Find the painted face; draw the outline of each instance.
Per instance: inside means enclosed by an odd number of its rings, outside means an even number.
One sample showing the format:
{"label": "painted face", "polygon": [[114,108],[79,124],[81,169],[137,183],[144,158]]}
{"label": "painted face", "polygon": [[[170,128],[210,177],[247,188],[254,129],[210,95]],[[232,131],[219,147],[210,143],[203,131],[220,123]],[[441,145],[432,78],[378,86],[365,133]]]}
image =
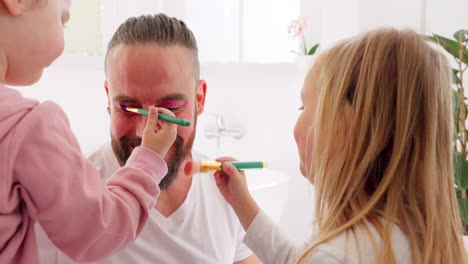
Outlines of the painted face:
{"label": "painted face", "polygon": [[194,73],[193,58],[188,49],[178,46],[161,47],[155,44],[141,44],[130,46],[120,44],[111,51],[107,60],[107,77],[106,88],[111,119],[111,136],[113,150],[122,166],[126,161],[135,147],[140,145],[143,133],[147,120],[147,116],[126,112],[120,106],[128,106],[147,109],[151,106],[163,107],[169,109],[178,117],[190,121],[191,125],[187,127],[179,126],[177,138],[165,158],[169,168],[169,172],[160,184],[160,189],[167,189],[175,178],[181,163],[184,159],[190,153],[195,135],[196,122],[197,114],[201,114],[203,110],[206,85],[203,81],[197,82]]}
{"label": "painted face", "polygon": [[302,174],[311,180],[311,175],[307,175],[312,159],[312,142],[314,133],[313,128],[314,117],[318,98],[318,90],[316,87],[317,73],[317,66],[313,66],[312,70],[308,74],[304,82],[304,86],[301,93],[301,99],[303,104],[300,116],[299,116],[294,129],[294,136],[297,144],[300,160],[300,169]]}

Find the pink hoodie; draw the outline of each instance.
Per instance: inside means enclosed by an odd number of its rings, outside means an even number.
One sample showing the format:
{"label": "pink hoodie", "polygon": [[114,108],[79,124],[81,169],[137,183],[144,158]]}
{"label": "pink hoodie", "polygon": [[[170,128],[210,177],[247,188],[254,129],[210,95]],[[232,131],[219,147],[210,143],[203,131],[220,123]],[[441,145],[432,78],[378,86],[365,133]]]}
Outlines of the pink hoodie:
{"label": "pink hoodie", "polygon": [[0,85],[0,263],[25,263],[30,264],[39,263],[34,228],[35,221],[41,225],[52,242],[72,259],[79,261],[93,261],[112,254],[132,242],[142,229],[148,217],[148,211],[153,207],[160,192],[158,184],[167,172],[167,165],[160,156],[148,149],[141,147],[135,149],[126,166],[119,170],[109,179],[105,188],[102,187],[101,178],[91,163],[83,157],[78,143],[70,129],[67,118],[59,106],[51,102],[38,103],[34,100],[24,98],[16,91]]}

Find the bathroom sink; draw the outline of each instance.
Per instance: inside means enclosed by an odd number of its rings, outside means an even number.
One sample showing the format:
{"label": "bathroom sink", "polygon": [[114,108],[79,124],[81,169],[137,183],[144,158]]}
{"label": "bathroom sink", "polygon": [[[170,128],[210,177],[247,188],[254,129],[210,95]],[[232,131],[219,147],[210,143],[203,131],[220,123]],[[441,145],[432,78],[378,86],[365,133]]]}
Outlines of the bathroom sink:
{"label": "bathroom sink", "polygon": [[284,210],[285,204],[287,200],[289,191],[289,176],[281,172],[270,169],[263,169],[259,170],[245,170],[248,187],[252,195],[262,209],[277,223],[279,222]]}

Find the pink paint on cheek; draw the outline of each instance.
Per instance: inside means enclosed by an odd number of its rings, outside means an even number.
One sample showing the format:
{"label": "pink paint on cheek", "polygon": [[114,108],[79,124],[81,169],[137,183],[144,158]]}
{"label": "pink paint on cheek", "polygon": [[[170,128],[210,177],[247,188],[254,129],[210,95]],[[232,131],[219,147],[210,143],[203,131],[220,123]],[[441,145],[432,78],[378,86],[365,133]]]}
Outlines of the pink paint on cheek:
{"label": "pink paint on cheek", "polygon": [[158,107],[171,108],[176,108],[184,106],[188,104],[188,101],[184,101],[168,100],[170,101],[165,101],[159,104]]}

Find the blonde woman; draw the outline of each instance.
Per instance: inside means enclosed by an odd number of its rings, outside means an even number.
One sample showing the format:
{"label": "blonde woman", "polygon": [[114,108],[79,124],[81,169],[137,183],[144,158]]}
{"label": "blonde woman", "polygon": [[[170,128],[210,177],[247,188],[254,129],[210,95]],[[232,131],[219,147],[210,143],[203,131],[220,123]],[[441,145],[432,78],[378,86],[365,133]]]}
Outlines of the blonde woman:
{"label": "blonde woman", "polygon": [[468,263],[462,240],[462,231],[454,187],[452,160],[452,94],[449,68],[443,55],[433,49],[415,32],[390,29],[379,29],[344,41],[320,55],[306,78],[302,92],[303,107],[294,131],[299,153],[301,173],[316,187],[316,222],[318,231],[302,246],[296,246],[287,239],[258,206],[249,194],[244,176],[228,163],[223,164],[223,172],[214,175],[220,191],[236,212],[246,232],[245,242],[264,263]]}

